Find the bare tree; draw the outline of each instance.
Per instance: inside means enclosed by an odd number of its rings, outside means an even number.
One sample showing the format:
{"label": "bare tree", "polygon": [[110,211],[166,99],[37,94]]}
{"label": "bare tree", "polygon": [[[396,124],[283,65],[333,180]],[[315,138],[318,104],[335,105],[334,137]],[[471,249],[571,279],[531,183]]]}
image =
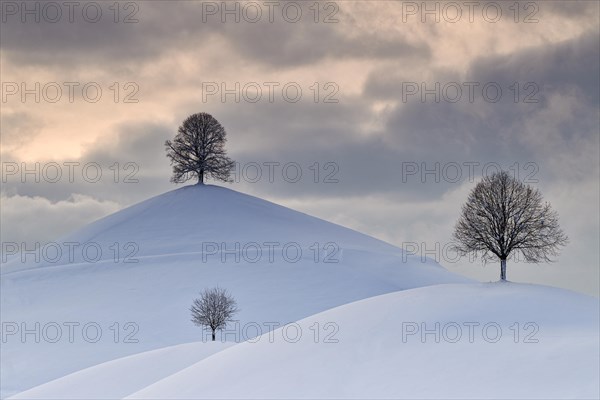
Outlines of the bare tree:
{"label": "bare tree", "polygon": [[178,133],[173,141],[169,140],[165,142],[166,151],[173,167],[173,174],[170,182],[181,183],[196,177],[199,183],[203,183],[206,176],[217,180],[230,181],[230,173],[234,166],[234,162],[227,157],[224,147],[226,140],[226,131],[216,119],[207,113],[197,113],[188,117],[178,129]]}
{"label": "bare tree", "polygon": [[190,309],[192,316],[191,322],[199,326],[205,326],[210,328],[212,332],[212,341],[215,341],[216,331],[225,328],[227,323],[232,321],[232,317],[238,310],[236,302],[232,296],[224,289],[216,287],[210,289],[206,289],[201,293],[201,297],[194,300]]}
{"label": "bare tree", "polygon": [[552,210],[550,204],[542,202],[542,195],[538,190],[517,180],[506,171],[500,171],[482,179],[471,192],[455,227],[454,236],[456,243],[453,248],[462,256],[471,253],[482,257],[483,261],[499,258],[501,266],[500,280],[506,281],[506,260],[511,253],[520,252],[527,262],[551,261],[550,256],[557,256],[559,247],[566,245],[568,238],[559,227],[557,213]]}

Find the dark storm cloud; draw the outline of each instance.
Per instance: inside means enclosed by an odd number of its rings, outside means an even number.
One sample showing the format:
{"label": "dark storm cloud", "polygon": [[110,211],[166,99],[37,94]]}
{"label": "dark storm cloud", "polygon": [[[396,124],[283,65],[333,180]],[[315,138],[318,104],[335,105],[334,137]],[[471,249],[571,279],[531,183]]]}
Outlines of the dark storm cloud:
{"label": "dark storm cloud", "polygon": [[[194,112],[204,111],[212,113],[227,129],[229,154],[243,166],[253,163],[260,164],[262,178],[252,183],[255,170],[251,167],[230,187],[283,197],[298,198],[313,196],[334,197],[376,193],[392,193],[407,199],[435,198],[469,178],[479,178],[488,163],[492,173],[496,165],[506,169],[518,162],[521,176],[534,173],[534,178],[552,178],[550,163],[556,159],[555,148],[546,148],[539,143],[550,140],[543,131],[533,142],[523,135],[528,126],[538,124],[540,119],[558,133],[562,152],[576,159],[582,146],[593,145],[597,131],[597,114],[593,111],[597,101],[598,38],[584,36],[546,49],[534,48],[507,56],[480,59],[473,63],[467,75],[473,81],[499,83],[506,92],[498,103],[488,103],[479,98],[474,104],[464,101],[456,103],[411,100],[379,115],[372,112],[371,105],[378,100],[401,99],[402,82],[407,78],[377,70],[364,87],[365,96],[341,98],[338,104],[315,103],[311,101],[263,103],[190,104],[176,112],[175,122]],[[133,162],[140,167],[135,176],[141,181],[135,184],[88,184],[84,182],[76,187],[53,185],[22,185],[17,192],[28,195],[43,194],[57,200],[64,193],[91,194],[102,200],[134,201],[176,187],[168,183],[170,168],[164,153],[163,142],[175,134],[177,126],[132,123],[118,127],[118,140],[99,141],[80,161],[111,165],[115,162]],[[537,104],[515,103],[507,88],[513,81],[538,83],[541,89]],[[570,87],[578,103],[569,115],[553,118],[549,103],[551,96],[567,93]],[[450,162],[461,166],[461,179],[454,182],[454,170],[449,169],[450,181],[432,174],[422,177],[425,169],[441,169]],[[303,178],[293,183],[294,168],[289,170],[290,176],[284,176],[282,169],[287,162],[301,165]],[[450,71],[439,71],[437,77],[440,82],[458,81],[458,75]],[[268,182],[269,162],[279,163],[274,169],[274,182]],[[539,171],[524,167],[527,162],[535,163]],[[339,182],[324,182],[326,175]],[[319,176],[313,168],[318,162]],[[471,169],[466,163],[476,163]],[[418,172],[409,174],[415,166]]]}
{"label": "dark storm cloud", "polygon": [[[488,82],[499,85],[504,93],[496,103],[483,99],[480,93],[473,103],[466,100],[455,103],[443,100],[436,104],[430,95],[423,103],[417,96],[402,104],[402,82],[411,81],[396,72],[375,71],[367,82],[364,97],[328,108],[311,105],[286,104],[260,109],[230,107],[224,112],[235,128],[231,132],[243,132],[256,140],[263,140],[265,146],[259,151],[238,152],[238,158],[244,162],[267,160],[266,153],[274,160],[296,160],[307,166],[314,162],[335,162],[339,167],[340,183],[328,185],[300,182],[296,184],[262,185],[261,190],[283,196],[295,197],[316,194],[336,196],[355,195],[363,193],[395,192],[406,198],[429,198],[438,196],[474,175],[477,180],[484,173],[492,173],[497,167],[517,169],[521,178],[526,177],[532,181],[558,179],[569,172],[556,169],[557,156],[578,159],[580,163],[588,163],[582,152],[597,147],[598,124],[598,36],[590,34],[552,46],[532,48],[508,55],[482,58],[474,62],[466,75],[468,81],[480,83],[479,89]],[[384,114],[380,117],[385,123],[384,130],[364,136],[364,125],[379,119],[368,108],[376,100],[398,100],[400,104],[388,115]],[[461,82],[457,74],[450,71],[439,71],[436,77],[439,82]],[[532,90],[524,91],[523,85],[533,82],[540,91],[531,98],[538,103],[525,103],[524,99]],[[567,114],[555,112],[557,97],[565,101],[564,107],[572,107]],[[517,103],[510,88],[517,81],[521,88]],[[460,165],[462,179],[455,183],[455,168],[449,164]],[[423,171],[437,168],[440,177]],[[595,170],[595,166],[586,164],[582,169]],[[448,165],[446,176],[441,170]],[[416,167],[416,175],[408,174]]]}
{"label": "dark storm cloud", "polygon": [[[212,112],[228,131],[230,153],[242,167],[254,162],[261,165],[262,178],[255,184],[242,175],[231,187],[243,190],[249,186],[265,194],[296,198],[316,195],[336,197],[368,193],[397,193],[406,198],[428,198],[439,195],[459,184],[429,175],[424,184],[421,178],[421,168],[436,168],[436,163],[457,163],[462,166],[463,179],[471,172],[463,163],[478,162],[474,172],[479,176],[482,166],[493,161],[505,169],[516,163],[534,162],[540,168],[537,177],[542,175],[548,160],[554,156],[522,140],[523,127],[547,106],[549,96],[571,87],[589,107],[598,102],[598,40],[594,35],[587,35],[550,47],[528,49],[511,55],[480,59],[474,62],[466,75],[470,81],[499,83],[506,92],[499,103],[486,103],[481,98],[473,104],[463,101],[456,103],[411,100],[400,104],[391,112],[375,115],[369,107],[377,100],[401,100],[402,86],[410,77],[391,71],[378,70],[367,80],[362,97],[348,97],[336,105],[307,102],[291,103],[280,101],[273,104],[263,103],[192,104],[178,111],[177,121],[194,112],[205,111]],[[22,195],[43,195],[54,200],[64,199],[64,193],[90,194],[99,199],[129,203],[175,187],[168,183],[170,168],[164,153],[163,142],[175,134],[176,126],[159,126],[137,123],[118,127],[118,140],[99,142],[80,159],[81,163],[96,162],[106,167],[118,162],[122,165],[132,161],[139,169],[134,176],[140,181],[133,184],[106,182],[92,184],[80,181],[73,184],[6,185]],[[576,140],[590,140],[597,122],[593,113],[576,109],[570,118],[556,122],[565,141],[565,152],[576,151],[569,145]],[[507,89],[514,81],[538,83],[540,87],[539,103],[531,104],[515,103]],[[303,178],[295,184],[281,169],[289,162],[301,165]],[[446,70],[437,72],[437,81],[444,82],[459,81],[457,73]],[[274,182],[269,182],[267,162],[276,162]],[[378,123],[383,127],[365,135],[363,127]],[[407,168],[418,168],[416,175],[407,175]],[[326,175],[339,182],[323,182]],[[313,166],[316,161],[320,170],[317,177]],[[245,171],[253,174],[252,167]]]}
{"label": "dark storm cloud", "polygon": [[[523,139],[528,125],[551,107],[550,102],[557,96],[565,96],[578,103],[568,118],[558,115],[545,115],[545,123],[559,131],[564,144],[563,152],[576,152],[575,146],[582,140],[592,143],[597,133],[597,112],[593,112],[598,104],[598,69],[599,45],[598,36],[590,34],[552,46],[532,48],[508,55],[482,58],[474,62],[462,81],[457,74],[441,70],[436,76],[436,81],[425,82],[430,90],[438,81],[442,88],[446,83],[471,81],[479,84],[474,103],[469,102],[464,95],[460,101],[453,103],[442,95],[438,104],[432,95],[421,98],[420,93],[413,96],[407,96],[407,101],[403,103],[402,94],[407,82],[422,83],[407,76],[384,75],[380,72],[370,77],[365,87],[365,93],[372,99],[395,99],[400,103],[387,122],[386,137],[398,150],[398,154],[405,159],[413,157],[425,161],[445,161],[494,160],[508,166],[517,161],[542,163],[554,156],[545,152],[539,142],[531,143]],[[503,94],[498,102],[488,101],[482,97],[481,89],[488,82],[501,87]],[[516,82],[520,83],[521,91],[515,104],[514,92],[509,88]],[[535,90],[540,89],[532,98],[538,103],[526,103],[523,98]],[[539,141],[544,141],[545,132],[539,132]],[[534,83],[528,90],[524,90],[524,84]]]}
{"label": "dark storm cloud", "polygon": [[[432,88],[435,81],[442,83],[471,81],[479,83],[496,82],[513,94],[507,86],[517,82],[533,82],[539,84],[542,94],[568,90],[573,87],[597,103],[600,90],[599,77],[596,73],[600,67],[599,55],[600,41],[597,31],[557,44],[532,47],[507,55],[501,55],[481,57],[473,61],[461,81],[458,72],[438,69],[435,73],[436,80],[427,82],[428,88]],[[378,70],[369,76],[363,92],[373,99],[391,99],[402,100],[403,83],[415,81],[420,82],[406,72],[396,69]],[[501,100],[505,103],[510,102],[512,96],[502,96]],[[544,100],[547,96],[537,96],[537,98]],[[419,96],[406,96],[412,100]],[[458,103],[464,104],[465,100]]]}
{"label": "dark storm cloud", "polygon": [[502,83],[509,83],[517,81],[532,81],[538,83],[544,93],[566,92],[570,89],[576,89],[580,95],[584,95],[595,104],[599,103],[600,89],[600,75],[596,72],[600,71],[600,37],[597,32],[585,34],[578,38],[566,41],[552,46],[532,47],[509,56],[499,56],[479,59],[472,64],[471,71],[466,74],[481,82],[494,81]]}
{"label": "dark storm cloud", "polygon": [[[17,3],[17,14],[11,15],[3,14],[2,33],[2,48],[11,61],[19,64],[75,67],[79,64],[94,64],[102,61],[107,64],[151,57],[162,52],[161,48],[167,44],[162,39],[168,32],[168,27],[159,23],[161,11],[169,18],[169,8],[165,4],[157,3],[146,7],[143,3],[136,3],[140,10],[134,15],[138,22],[124,23],[119,16],[119,22],[115,23],[112,11],[108,9],[110,4],[106,2],[88,2],[97,6],[88,8],[90,17],[84,17],[83,12],[86,2],[81,2],[74,13],[71,23],[68,8],[61,7],[61,18],[54,23],[43,17],[44,2]],[[39,22],[35,19],[36,15],[22,15],[24,7],[32,9],[37,6]],[[96,8],[101,9],[98,21],[94,22]],[[173,32],[171,38],[177,40],[178,32]],[[7,7],[4,3],[3,10]]]}
{"label": "dark storm cloud", "polygon": [[303,24],[292,29],[286,24],[256,24],[248,29],[240,29],[239,34],[230,35],[226,34],[228,38],[235,36],[235,47],[245,59],[252,59],[257,62],[280,67],[310,64],[326,58],[390,59],[403,58],[426,60],[430,58],[430,49],[426,43],[410,44],[402,38],[388,38],[369,33],[353,38],[346,36],[332,26],[320,24],[311,25]]}
{"label": "dark storm cloud", "polygon": [[[303,65],[328,58],[387,58],[404,57],[426,59],[429,55],[429,48],[426,43],[408,43],[404,37],[390,37],[363,32],[352,37],[347,35],[353,28],[350,20],[344,17],[343,3],[338,12],[339,20],[335,23],[315,23],[309,9],[310,3],[302,3],[303,17],[295,23],[277,13],[270,23],[267,8],[257,22],[247,22],[242,16],[238,24],[231,15],[222,23],[221,9],[215,14],[208,14],[202,2],[172,1],[140,1],[120,4],[133,4],[136,8],[121,9],[116,23],[113,3],[95,2],[103,12],[97,23],[83,17],[84,1],[75,9],[72,23],[67,8],[62,7],[62,17],[55,23],[50,22],[43,12],[44,2],[29,2],[27,7],[40,9],[40,22],[35,22],[35,15],[25,15],[25,24],[21,19],[23,3],[11,2],[17,5],[16,13],[3,15],[1,47],[11,62],[23,65],[38,65],[76,68],[84,65],[101,63],[106,68],[134,62],[142,62],[158,58],[173,51],[186,51],[193,52],[218,37],[223,38],[247,61],[257,62],[276,67]],[[127,23],[122,22],[129,14],[134,21]],[[225,3],[212,2],[220,7]],[[53,10],[50,18],[55,18]]]}

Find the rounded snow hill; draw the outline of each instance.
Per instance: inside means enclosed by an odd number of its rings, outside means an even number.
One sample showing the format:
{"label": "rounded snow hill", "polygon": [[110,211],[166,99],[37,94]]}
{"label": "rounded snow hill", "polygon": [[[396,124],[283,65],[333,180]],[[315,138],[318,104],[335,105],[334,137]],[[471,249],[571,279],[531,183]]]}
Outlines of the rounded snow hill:
{"label": "rounded snow hill", "polygon": [[[4,397],[93,365],[140,352],[201,340],[204,333],[190,322],[189,306],[202,289],[218,285],[229,290],[239,304],[239,330],[226,335],[228,341],[239,342],[262,334],[256,327],[280,326],[347,303],[390,292],[435,284],[473,282],[445,269],[431,260],[408,255],[399,248],[360,233],[260,199],[217,186],[195,185],[165,193],[105,217],[56,242],[81,244],[52,262],[22,263],[18,256],[3,266],[0,291],[3,333],[7,333],[2,349],[0,395]],[[80,252],[86,244],[89,253]],[[97,247],[101,256],[96,260]]]}
{"label": "rounded snow hill", "polygon": [[362,300],[325,311],[243,343],[223,348],[219,342],[182,345],[144,353],[83,370],[20,394],[14,399],[69,398],[188,399],[214,398],[409,398],[503,399],[598,398],[600,394],[599,304],[597,299],[565,290],[543,286],[499,282],[484,284],[444,284],[391,293]]}
{"label": "rounded snow hill", "polygon": [[180,188],[146,200],[98,220],[63,238],[52,242],[40,251],[40,262],[35,262],[34,256],[26,256],[24,263],[19,255],[11,258],[2,268],[2,272],[6,273],[34,267],[106,261],[119,259],[125,262],[145,257],[194,254],[217,259],[223,252],[230,259],[235,259],[235,252],[248,261],[258,257],[257,252],[262,252],[262,257],[297,259],[297,249],[302,249],[300,257],[305,258],[338,259],[344,250],[369,251],[398,255],[402,254],[401,249],[379,240],[352,230],[264,200],[219,186],[197,184]]}

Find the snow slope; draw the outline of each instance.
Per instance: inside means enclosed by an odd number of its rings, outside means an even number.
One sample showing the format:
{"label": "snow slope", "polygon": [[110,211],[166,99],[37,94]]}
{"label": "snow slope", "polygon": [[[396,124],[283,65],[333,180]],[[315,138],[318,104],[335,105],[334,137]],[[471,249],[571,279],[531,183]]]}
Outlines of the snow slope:
{"label": "snow slope", "polygon": [[[223,248],[234,250],[234,243],[244,244],[271,242],[287,243],[297,243],[305,249],[304,258],[310,258],[314,253],[308,248],[316,242],[323,246],[330,242],[347,250],[400,254],[401,250],[391,245],[360,233],[252,196],[247,195],[222,187],[210,185],[192,185],[180,188],[152,198],[101,219],[66,237],[58,240],[45,247],[47,255],[37,262],[33,256],[26,256],[24,263],[20,256],[12,257],[2,268],[3,273],[44,266],[50,266],[93,261],[121,259],[125,261],[156,256],[178,255],[213,251],[212,247],[202,246],[209,243],[229,244]],[[263,246],[263,257],[268,258],[267,246]],[[281,260],[281,249],[273,255]],[[138,248],[126,247],[128,243],[136,244]],[[113,246],[115,242],[120,244],[119,251]],[[82,248],[85,242],[94,245]],[[290,259],[295,256],[290,248]],[[251,253],[255,248],[248,248],[247,252]],[[66,243],[76,243],[81,244],[70,246]],[[249,254],[246,258],[251,259],[253,254]],[[327,254],[321,254],[322,260]],[[235,259],[231,254],[229,260]]]}
{"label": "snow slope", "polygon": [[[171,346],[113,360],[90,367],[42,385],[36,388],[20,393],[17,398],[40,398],[87,399],[119,399],[148,386],[187,367],[212,354],[222,350],[234,344],[233,342],[218,342],[195,342]],[[141,371],[137,374],[132,374],[132,371]]]}
{"label": "snow slope", "polygon": [[[600,369],[599,325],[598,299],[556,288],[510,283],[485,284],[446,284],[395,292],[344,305],[304,319],[298,323],[226,349],[206,358],[199,356],[199,361],[130,394],[128,399],[257,398],[522,398],[598,398]],[[103,365],[90,369],[87,374],[77,373],[23,393],[15,398],[64,398],[74,388],[86,399],[91,392],[107,398],[106,387],[115,373],[122,372],[136,382],[145,372],[161,365],[160,359],[142,354],[128,358],[127,368],[108,369]],[[168,364],[173,356],[164,355]],[[180,352],[179,347],[165,350]]]}
{"label": "snow slope", "polygon": [[[57,242],[62,248],[58,258],[50,255],[40,262],[15,256],[2,267],[0,294],[2,327],[1,380],[0,394],[4,397],[104,362],[143,352],[200,340],[203,332],[189,321],[189,305],[203,288],[219,285],[231,291],[240,305],[240,328],[253,323],[266,330],[269,323],[283,325],[347,303],[390,292],[443,283],[471,282],[446,270],[434,262],[407,255],[400,249],[362,234],[254,197],[216,186],[195,185],[185,187],[160,195],[99,220]],[[239,330],[227,337],[228,341],[241,341],[260,334],[256,329]],[[86,244],[93,244],[91,255],[82,251]],[[63,243],[74,243],[71,253]]]}

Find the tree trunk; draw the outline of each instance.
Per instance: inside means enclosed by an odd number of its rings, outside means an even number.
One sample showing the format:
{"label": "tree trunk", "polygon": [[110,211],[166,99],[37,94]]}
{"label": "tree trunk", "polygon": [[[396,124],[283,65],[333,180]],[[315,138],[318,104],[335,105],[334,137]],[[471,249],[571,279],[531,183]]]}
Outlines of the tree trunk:
{"label": "tree trunk", "polygon": [[204,178],[204,170],[201,170],[198,177],[198,184],[203,184]]}
{"label": "tree trunk", "polygon": [[216,335],[214,329],[212,332],[212,341],[216,341],[215,340]]}
{"label": "tree trunk", "polygon": [[506,260],[505,258],[500,260],[501,265],[501,269],[500,280],[502,281],[506,281]]}

